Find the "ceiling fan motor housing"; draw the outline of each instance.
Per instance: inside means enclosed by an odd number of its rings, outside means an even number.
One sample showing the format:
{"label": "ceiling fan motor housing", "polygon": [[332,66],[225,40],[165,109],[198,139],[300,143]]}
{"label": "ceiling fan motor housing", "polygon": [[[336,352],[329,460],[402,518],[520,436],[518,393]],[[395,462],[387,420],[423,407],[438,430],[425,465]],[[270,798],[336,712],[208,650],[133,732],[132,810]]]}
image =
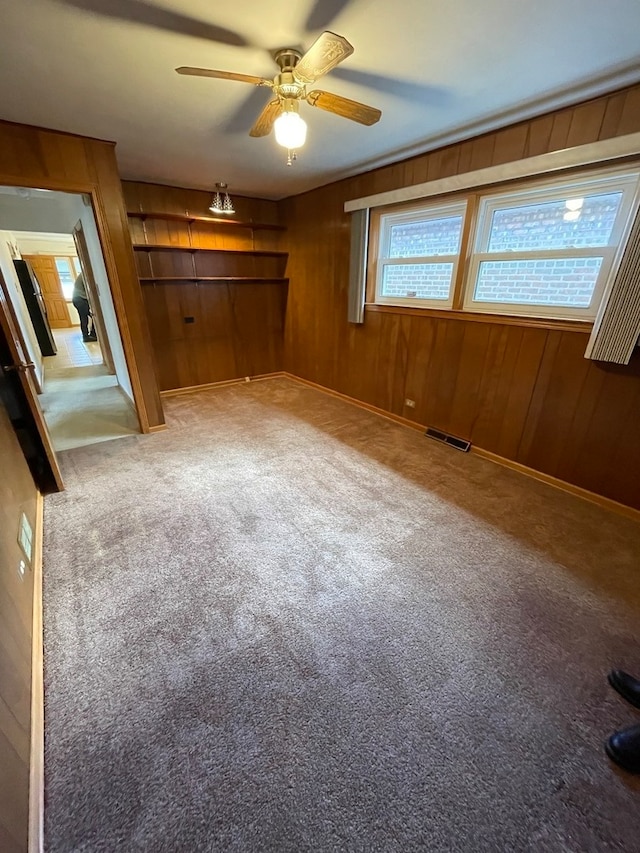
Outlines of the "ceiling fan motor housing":
{"label": "ceiling fan motor housing", "polygon": [[289,48],[286,48],[279,50],[275,53],[274,58],[281,71],[281,72],[290,71],[294,68],[301,58],[301,54],[296,50]]}
{"label": "ceiling fan motor housing", "polygon": [[293,73],[293,69],[300,59],[302,54],[292,49],[284,49],[279,51],[275,55],[275,59],[282,72],[274,77],[274,90],[281,97],[285,99],[298,99],[303,97],[305,88],[303,84],[296,79]]}

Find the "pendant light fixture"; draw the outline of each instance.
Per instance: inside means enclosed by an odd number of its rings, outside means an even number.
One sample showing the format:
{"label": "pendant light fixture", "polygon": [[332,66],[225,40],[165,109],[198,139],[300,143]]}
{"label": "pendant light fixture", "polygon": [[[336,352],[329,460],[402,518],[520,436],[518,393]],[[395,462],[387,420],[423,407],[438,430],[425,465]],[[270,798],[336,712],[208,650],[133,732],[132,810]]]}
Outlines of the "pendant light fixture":
{"label": "pendant light fixture", "polygon": [[214,195],[209,209],[212,213],[219,214],[235,214],[235,209],[227,190],[227,184],[224,182],[216,182],[216,191]]}

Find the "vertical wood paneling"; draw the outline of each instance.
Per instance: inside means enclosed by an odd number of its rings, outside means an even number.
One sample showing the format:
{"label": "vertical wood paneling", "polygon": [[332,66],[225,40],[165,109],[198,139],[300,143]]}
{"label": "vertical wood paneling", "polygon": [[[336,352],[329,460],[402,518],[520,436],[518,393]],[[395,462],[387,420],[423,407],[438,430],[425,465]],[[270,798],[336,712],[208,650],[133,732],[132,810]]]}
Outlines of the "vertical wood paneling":
{"label": "vertical wood paneling", "polygon": [[550,141],[551,134],[553,127],[553,115],[546,115],[535,119],[528,123],[528,139],[524,154],[525,157],[536,156],[547,152],[551,150]]}
{"label": "vertical wood paneling", "polygon": [[[258,278],[283,278],[286,270],[286,257],[249,254],[253,251],[279,251],[282,247],[281,232],[191,221],[162,220],[149,215],[144,221],[131,216],[135,243],[181,248],[228,250],[239,254],[135,249],[138,275],[144,278],[185,276],[181,281],[145,283],[143,287],[145,311],[153,344],[156,368],[161,389],[167,390],[280,371],[283,367],[283,342],[287,289],[286,282],[259,282]],[[137,182],[124,182],[123,189],[128,211],[210,217],[211,193]],[[244,222],[279,224],[276,202],[234,196],[235,218]],[[241,281],[193,282],[189,277],[241,277],[254,280]]]}
{"label": "vertical wood paneling", "polygon": [[576,108],[572,112],[571,121],[566,143],[566,147],[578,146],[600,138],[600,133],[606,109],[606,103],[603,98]]}
{"label": "vertical wood paneling", "polygon": [[[286,286],[280,283],[222,282],[196,284],[191,281],[144,284],[145,306],[151,332],[157,371],[161,389],[166,390],[282,371],[284,320],[286,305]],[[184,318],[193,318],[193,322],[186,322]]]}
{"label": "vertical wood paneling", "polygon": [[152,358],[149,334],[144,315],[142,297],[135,269],[120,179],[118,174],[113,144],[32,127],[28,127],[0,121],[0,184],[18,185],[92,194],[101,242],[135,398],[143,427],[160,425],[164,422]]}
{"label": "vertical wood paneling", "polygon": [[34,529],[36,521],[36,489],[9,420],[4,404],[0,403],[0,454],[4,474],[0,482],[0,850],[25,852],[27,848],[30,752],[31,652],[33,579],[32,567],[28,567],[22,580],[18,573],[19,562],[26,559],[17,541],[20,516],[23,511]]}
{"label": "vertical wood paneling", "polygon": [[500,419],[496,424],[496,433],[498,441],[494,448],[487,448],[506,458],[518,460],[518,452],[522,435],[528,420],[532,395],[536,386],[541,361],[547,341],[548,333],[530,329],[517,329],[507,328],[508,339],[507,350],[503,368],[500,372],[500,382],[504,396],[504,404]]}
{"label": "vertical wood paneling", "polygon": [[527,447],[521,447],[521,461],[529,467],[540,469],[543,465],[546,472],[557,476],[561,460],[571,433],[572,421],[589,368],[587,360],[583,357],[585,342],[582,335],[567,333],[553,333],[546,349],[531,403],[528,421],[534,431]]}
{"label": "vertical wood paneling", "polygon": [[455,391],[449,416],[450,431],[455,435],[465,436],[474,434],[475,423],[480,407],[480,392],[490,338],[491,329],[489,325],[474,323],[457,323],[465,329],[460,349],[460,359],[455,385]]}
{"label": "vertical wood paneling", "polygon": [[[630,425],[640,423],[640,355],[621,371],[606,369],[583,359],[588,333],[534,327],[429,315],[420,316],[366,309],[364,326],[352,327],[346,321],[346,304],[342,296],[348,279],[348,222],[342,211],[346,200],[429,180],[640,130],[640,85],[414,158],[406,162],[351,178],[282,203],[288,231],[290,289],[285,340],[285,368],[291,372],[387,410],[465,437],[484,449],[640,509],[640,454]],[[415,410],[405,407],[405,398],[416,400]]]}

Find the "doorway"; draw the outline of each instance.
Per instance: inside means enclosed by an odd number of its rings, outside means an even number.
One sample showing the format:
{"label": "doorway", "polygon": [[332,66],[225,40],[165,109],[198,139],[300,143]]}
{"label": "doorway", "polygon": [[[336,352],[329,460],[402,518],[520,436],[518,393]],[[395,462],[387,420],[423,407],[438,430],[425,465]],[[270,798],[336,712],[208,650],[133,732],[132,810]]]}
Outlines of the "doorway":
{"label": "doorway", "polygon": [[[128,370],[90,197],[82,194],[6,186],[0,188],[0,266],[31,363],[40,404],[55,452],[138,433],[140,429]],[[80,325],[81,314],[74,305],[74,293],[80,275],[86,297],[90,326],[89,334]],[[28,299],[39,295],[43,310],[29,310]],[[38,324],[48,327],[48,333],[38,329]],[[42,341],[45,334],[50,334],[50,342]],[[44,320],[37,319],[44,312]]]}

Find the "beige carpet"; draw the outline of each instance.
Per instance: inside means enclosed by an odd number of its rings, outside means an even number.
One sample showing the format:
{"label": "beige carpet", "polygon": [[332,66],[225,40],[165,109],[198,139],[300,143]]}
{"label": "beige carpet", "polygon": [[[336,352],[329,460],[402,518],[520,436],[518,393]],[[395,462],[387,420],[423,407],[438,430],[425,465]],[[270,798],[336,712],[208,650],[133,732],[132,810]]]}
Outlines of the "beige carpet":
{"label": "beige carpet", "polygon": [[55,450],[60,451],[139,433],[138,421],[132,405],[119,387],[115,376],[110,375],[103,364],[78,367],[45,368],[44,392],[39,397]]}
{"label": "beige carpet", "polygon": [[139,435],[61,454],[67,492],[45,498],[46,841],[48,851],[167,851],[552,851],[636,851],[640,837],[640,781],[611,766],[602,743],[612,729],[638,722],[640,715],[608,687],[605,674],[614,665],[640,674],[640,525],[284,378],[177,397],[166,401],[168,430],[153,436]]}

